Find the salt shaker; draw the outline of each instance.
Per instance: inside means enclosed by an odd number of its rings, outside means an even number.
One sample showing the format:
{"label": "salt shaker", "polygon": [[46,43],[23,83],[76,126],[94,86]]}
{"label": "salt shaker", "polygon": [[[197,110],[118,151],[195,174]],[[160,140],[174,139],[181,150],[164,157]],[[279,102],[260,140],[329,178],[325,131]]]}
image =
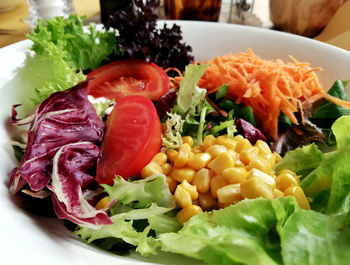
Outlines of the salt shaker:
{"label": "salt shaker", "polygon": [[30,17],[29,15],[29,22],[31,29],[35,28],[37,21],[39,18],[45,21],[48,19],[51,19],[57,16],[67,17],[71,14],[74,14],[74,6],[72,0],[27,0]]}

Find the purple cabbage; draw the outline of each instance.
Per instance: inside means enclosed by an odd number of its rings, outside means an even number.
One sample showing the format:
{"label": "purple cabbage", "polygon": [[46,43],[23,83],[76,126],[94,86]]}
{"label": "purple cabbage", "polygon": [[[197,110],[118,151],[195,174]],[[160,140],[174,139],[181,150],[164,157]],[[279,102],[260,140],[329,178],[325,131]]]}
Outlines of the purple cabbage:
{"label": "purple cabbage", "polygon": [[63,146],[67,144],[83,141],[87,141],[98,144],[102,141],[104,132],[104,124],[97,115],[95,109],[88,100],[87,96],[86,83],[82,83],[70,89],[62,92],[54,93],[48,98],[41,103],[36,112],[36,115],[31,123],[28,135],[28,143],[22,160],[17,169],[11,172],[10,177],[11,186],[10,191],[15,194],[27,183],[33,191],[38,191],[44,188],[49,182],[51,178],[52,160],[57,151]]}
{"label": "purple cabbage", "polygon": [[155,106],[159,117],[162,118],[166,115],[166,113],[171,111],[171,109],[175,104],[177,98],[177,94],[176,91],[169,91],[169,92],[162,96],[161,97],[159,100],[154,102],[154,104]]}
{"label": "purple cabbage", "polygon": [[107,225],[113,223],[108,216],[103,210],[96,210],[88,201],[84,196],[82,190],[83,187],[94,181],[94,177],[89,174],[90,169],[94,166],[100,151],[96,145],[90,142],[79,142],[66,145],[60,148],[56,153],[53,160],[52,181],[48,189],[53,190],[52,199],[57,217],[63,219],[67,219],[77,224],[86,226],[97,229],[102,225]]}
{"label": "purple cabbage", "polygon": [[263,133],[258,129],[248,122],[243,119],[237,119],[236,123],[236,127],[239,132],[246,138],[249,140],[252,145],[254,145],[258,140],[267,141],[267,139]]}
{"label": "purple cabbage", "polygon": [[[112,222],[103,210],[97,210],[92,206],[103,191],[98,185],[94,177],[97,159],[100,153],[99,145],[102,141],[104,133],[104,125],[96,113],[95,109],[89,101],[87,95],[86,83],[81,83],[71,89],[53,94],[40,104],[31,122],[28,134],[28,141],[24,155],[18,167],[10,171],[10,191],[13,195],[22,189],[28,195],[40,198],[51,196],[56,214],[59,218],[67,219],[77,224],[88,226],[92,228],[98,228],[102,225],[111,224]],[[12,112],[11,122],[18,125],[26,123],[16,117],[16,104]]]}

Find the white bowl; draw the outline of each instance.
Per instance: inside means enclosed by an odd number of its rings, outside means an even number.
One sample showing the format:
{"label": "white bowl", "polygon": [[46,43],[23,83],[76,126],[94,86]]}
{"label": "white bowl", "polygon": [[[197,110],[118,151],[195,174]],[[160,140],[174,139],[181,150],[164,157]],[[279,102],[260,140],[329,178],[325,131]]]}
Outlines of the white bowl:
{"label": "white bowl", "polygon": [[[0,210],[1,214],[0,223],[0,233],[2,237],[0,241],[0,250],[1,264],[22,265],[42,265],[46,264],[69,265],[83,264],[87,265],[98,264],[122,264],[129,265],[142,263],[146,261],[152,264],[201,264],[195,261],[171,254],[155,257],[143,258],[137,255],[130,257],[122,257],[96,249],[81,242],[56,219],[44,218],[30,214],[20,209],[8,194],[6,183],[8,182],[8,173],[16,164],[13,154],[6,149],[4,144],[10,139],[5,126],[10,115],[12,104],[20,103],[17,95],[24,87],[30,85],[17,71],[25,59],[25,53],[31,45],[31,41],[24,41],[0,49],[0,120],[3,126],[0,126]],[[270,30],[236,25],[196,22],[175,22],[181,25],[185,41],[193,47],[193,53],[198,61],[204,61],[218,55],[223,55],[230,52],[234,54],[252,48],[255,53],[265,59],[279,59],[288,60],[289,54],[301,61],[308,61],[314,66],[320,66],[325,70],[319,74],[321,84],[327,89],[336,79],[350,79],[350,53],[346,51],[320,42],[290,34]]]}

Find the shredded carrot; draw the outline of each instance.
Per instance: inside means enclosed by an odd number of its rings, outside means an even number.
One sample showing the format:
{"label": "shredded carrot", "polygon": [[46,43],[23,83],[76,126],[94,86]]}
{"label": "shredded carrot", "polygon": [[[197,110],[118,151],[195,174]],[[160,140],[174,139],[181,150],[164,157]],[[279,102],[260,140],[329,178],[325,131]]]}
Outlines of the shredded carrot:
{"label": "shredded carrot", "polygon": [[[252,106],[257,121],[267,135],[276,141],[278,137],[278,118],[281,112],[288,116],[294,124],[298,124],[298,120],[295,115],[297,111],[309,106],[318,99],[323,98],[343,107],[350,108],[350,103],[331,96],[324,91],[315,72],[323,69],[316,67],[311,68],[309,63],[296,61],[298,60],[290,56],[291,62],[285,63],[281,60],[263,60],[252,52],[249,48],[247,53],[240,53],[235,56],[231,54],[215,58],[206,62],[209,66],[199,82],[197,86],[207,89],[209,94],[215,92],[223,84],[227,84],[230,88],[227,96],[239,103]],[[304,117],[302,112],[301,121],[304,124]]]}

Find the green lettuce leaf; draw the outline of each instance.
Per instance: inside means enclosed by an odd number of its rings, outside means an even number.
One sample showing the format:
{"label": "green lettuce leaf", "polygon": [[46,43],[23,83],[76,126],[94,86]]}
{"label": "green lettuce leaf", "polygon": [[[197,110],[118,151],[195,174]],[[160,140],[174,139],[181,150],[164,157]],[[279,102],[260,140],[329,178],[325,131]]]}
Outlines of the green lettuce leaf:
{"label": "green lettuce leaf", "polygon": [[276,165],[274,169],[276,174],[283,170],[287,169],[292,171],[303,176],[305,176],[313,170],[319,165],[323,158],[323,153],[318,148],[316,144],[309,144],[311,145],[304,146],[300,148],[295,149],[286,153],[282,160]]}
{"label": "green lettuce leaf", "polygon": [[329,216],[310,210],[304,210],[299,207],[293,197],[289,197],[272,200],[259,199],[245,200],[235,205],[209,213],[202,213],[190,219],[178,233],[171,233],[161,234],[159,238],[162,250],[181,254],[202,260],[209,264],[272,265],[280,264],[291,265],[297,264],[310,265],[347,264],[350,257],[350,253],[346,250],[350,247],[349,237],[350,229],[350,219],[348,215]]}
{"label": "green lettuce leaf", "polygon": [[165,131],[162,135],[162,145],[169,149],[172,149],[179,148],[182,143],[182,138],[181,134],[183,130],[183,126],[185,121],[182,118],[182,116],[176,113],[167,113],[168,118],[167,119],[164,124],[165,124]]}
{"label": "green lettuce leaf", "polygon": [[350,210],[350,133],[350,115],[345,115],[336,120],[332,127],[332,131],[335,136],[337,144],[337,149],[326,153],[322,153],[315,144],[313,144],[287,152],[283,159],[275,167],[276,174],[283,169],[288,169],[300,174],[304,177],[301,183],[302,188],[311,201],[311,208],[329,214],[347,214]]}
{"label": "green lettuce leaf", "polygon": [[205,101],[206,89],[198,88],[197,84],[201,77],[205,72],[209,65],[201,65],[189,64],[185,70],[184,77],[181,81],[177,98],[177,105],[179,110],[181,114],[186,114],[189,110],[191,113],[195,112],[199,113],[200,111],[195,109],[200,105],[201,101]]}
{"label": "green lettuce leaf", "polygon": [[282,254],[285,265],[323,265],[334,264],[345,265],[349,263],[350,258],[350,254],[348,250],[350,247],[349,237],[350,239],[350,215],[326,215],[313,211],[304,210],[297,208],[295,212],[287,219],[280,232]]}
{"label": "green lettuce leaf", "polygon": [[71,64],[74,69],[87,70],[87,69],[92,70],[98,68],[104,60],[108,60],[109,55],[116,52],[116,46],[115,33],[112,31],[98,31],[95,24],[91,23],[86,31],[84,29],[83,24],[85,18],[72,15],[69,18],[57,17],[47,20],[45,25],[42,20],[38,20],[38,24],[31,34],[27,35],[28,38],[33,41],[32,50],[39,54],[45,54],[47,46],[51,43],[64,52],[64,60],[71,63]]}
{"label": "green lettuce leaf", "polygon": [[170,192],[164,175],[160,174],[155,174],[146,178],[133,181],[127,181],[120,177],[116,176],[114,180],[114,185],[110,186],[102,183],[102,185],[109,196],[109,201],[115,200],[117,201],[116,205],[120,204],[127,205],[133,208],[144,208],[149,207],[152,203],[156,203],[157,205],[169,208],[175,208],[175,203],[172,195]]}
{"label": "green lettuce leaf", "polygon": [[32,40],[33,44],[31,48],[34,54],[28,54],[24,67],[18,71],[28,77],[27,81],[28,91],[19,98],[24,101],[30,99],[34,102],[30,105],[36,105],[45,99],[54,92],[64,90],[69,88],[84,80],[85,76],[81,70],[95,69],[101,65],[104,61],[108,60],[108,56],[117,52],[115,42],[115,33],[107,31],[98,31],[95,25],[91,24],[85,32],[83,25],[84,19],[76,16],[71,16],[68,18],[57,17],[53,19],[47,20],[46,25],[40,19],[37,26],[32,33],[27,35],[28,39]]}
{"label": "green lettuce leaf", "polygon": [[109,201],[116,200],[116,203],[110,208],[111,219],[114,224],[104,226],[100,229],[96,230],[85,227],[78,227],[75,233],[88,243],[101,239],[106,239],[115,238],[120,239],[136,247],[136,251],[145,256],[152,254],[156,254],[156,251],[160,244],[151,234],[156,234],[174,232],[178,231],[181,227],[177,221],[172,211],[176,206],[173,197],[170,192],[164,175],[160,174],[156,174],[147,178],[135,181],[127,181],[119,177],[115,178],[113,187],[106,185],[102,185],[109,197]]}

